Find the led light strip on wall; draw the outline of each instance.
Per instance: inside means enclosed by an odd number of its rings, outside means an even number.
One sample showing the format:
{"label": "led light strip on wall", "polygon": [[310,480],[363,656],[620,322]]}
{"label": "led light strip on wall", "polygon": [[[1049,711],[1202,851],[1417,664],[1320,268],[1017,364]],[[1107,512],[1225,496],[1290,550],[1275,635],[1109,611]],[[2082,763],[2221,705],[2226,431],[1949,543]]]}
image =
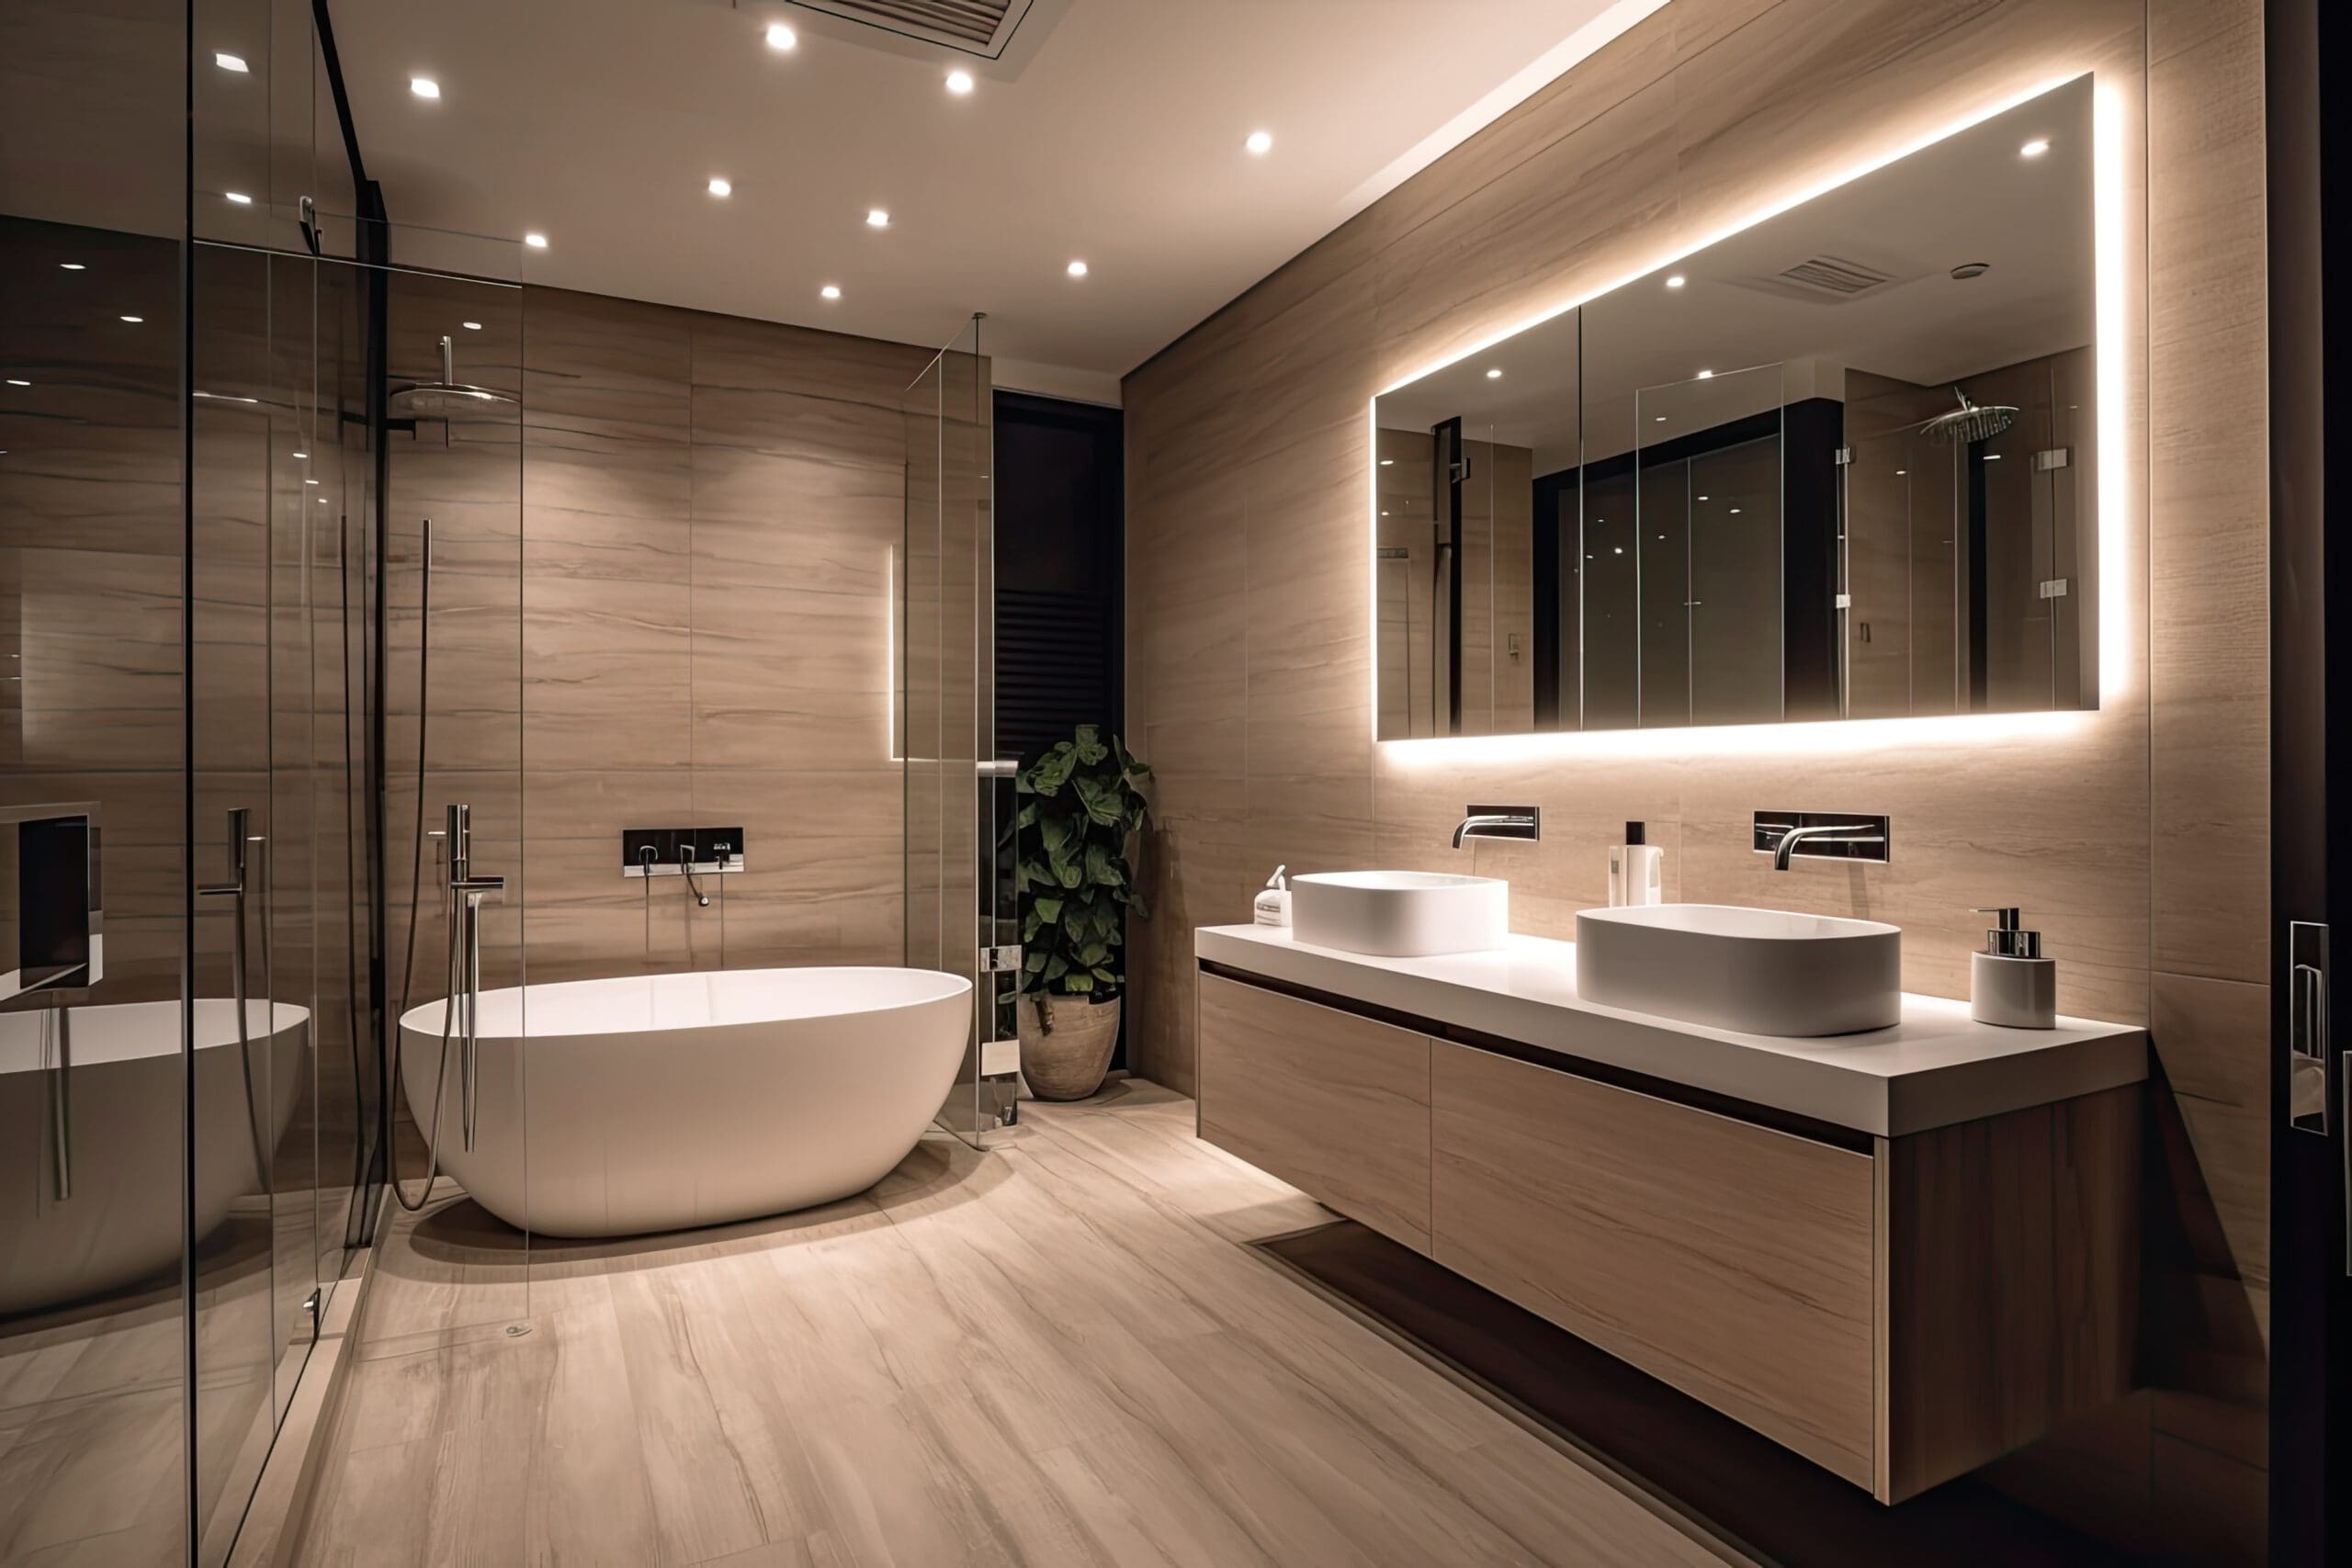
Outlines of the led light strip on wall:
{"label": "led light strip on wall", "polygon": [[[1548,757],[1830,753],[1947,742],[1984,743],[2077,735],[2097,720],[2095,709],[1482,736],[1381,739],[1378,731],[1378,400],[1818,197],[2091,73],[2074,71],[2044,81],[1815,184],[1804,186],[1681,249],[1649,260],[1596,288],[1526,317],[1382,388],[1367,404],[1366,518],[1372,544],[1365,597],[1372,641],[1370,719],[1374,742],[1393,759],[1416,766],[1510,761]],[[2127,288],[2123,100],[2112,85],[2095,80],[2093,172],[2096,404],[2099,444],[2097,586],[2100,706],[2113,705],[2130,691],[2131,604],[2121,586],[2130,549],[2130,469],[2125,413]]]}

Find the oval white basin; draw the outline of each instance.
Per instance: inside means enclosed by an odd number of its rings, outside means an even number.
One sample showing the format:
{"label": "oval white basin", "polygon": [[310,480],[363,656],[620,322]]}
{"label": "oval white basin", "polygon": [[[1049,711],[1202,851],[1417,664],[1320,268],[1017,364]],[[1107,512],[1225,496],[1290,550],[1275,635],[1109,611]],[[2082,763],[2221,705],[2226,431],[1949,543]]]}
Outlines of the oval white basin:
{"label": "oval white basin", "polygon": [[1900,928],[1880,922],[1730,906],[1673,904],[1579,911],[1576,963],[1579,995],[1601,1005],[1752,1033],[1780,1036],[1823,1036],[1888,1028],[1900,1021]]}
{"label": "oval white basin", "polygon": [[1376,956],[1432,956],[1499,948],[1506,944],[1509,928],[1508,883],[1493,878],[1408,870],[1305,874],[1291,878],[1293,933],[1297,942]]}

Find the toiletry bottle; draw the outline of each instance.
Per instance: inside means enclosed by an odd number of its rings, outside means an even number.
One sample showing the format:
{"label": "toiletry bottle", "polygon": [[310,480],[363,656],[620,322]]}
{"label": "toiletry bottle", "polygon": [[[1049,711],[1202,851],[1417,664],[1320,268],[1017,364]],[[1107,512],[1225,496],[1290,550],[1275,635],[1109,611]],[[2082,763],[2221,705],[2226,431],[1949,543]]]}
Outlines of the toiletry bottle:
{"label": "toiletry bottle", "polygon": [[1264,888],[1255,897],[1253,908],[1254,923],[1262,926],[1288,927],[1291,923],[1291,896],[1286,884],[1286,865],[1279,865]]}
{"label": "toiletry bottle", "polygon": [[1626,823],[1624,842],[1611,848],[1609,861],[1609,900],[1611,907],[1642,906],[1662,904],[1662,850],[1645,843],[1645,825],[1638,820]]}
{"label": "toiletry bottle", "polygon": [[2020,929],[2018,908],[1981,908],[1974,912],[1996,914],[1998,924],[1986,931],[1986,948],[1972,954],[1971,1016],[1978,1021],[2016,1028],[2051,1029],[2055,1023],[2055,962],[2041,955],[2041,932]]}

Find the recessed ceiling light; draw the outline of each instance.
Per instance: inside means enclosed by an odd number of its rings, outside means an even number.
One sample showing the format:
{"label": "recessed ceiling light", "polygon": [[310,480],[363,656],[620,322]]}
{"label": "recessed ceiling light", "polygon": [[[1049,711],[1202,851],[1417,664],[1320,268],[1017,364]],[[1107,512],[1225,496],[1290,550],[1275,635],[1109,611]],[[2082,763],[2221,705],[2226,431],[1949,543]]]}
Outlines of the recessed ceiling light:
{"label": "recessed ceiling light", "polygon": [[306,478],[304,481],[305,485],[315,486],[319,485],[322,481],[316,478]]}
{"label": "recessed ceiling light", "polygon": [[127,313],[120,315],[119,320],[125,323],[139,324],[143,322],[144,318],[139,315]]}
{"label": "recessed ceiling light", "polygon": [[797,44],[797,35],[793,28],[782,23],[770,24],[765,32],[765,40],[770,48],[779,51],[792,51]]}
{"label": "recessed ceiling light", "polygon": [[1613,550],[1614,554],[1621,556],[1624,553],[1623,547],[1616,547]]}
{"label": "recessed ceiling light", "polygon": [[329,503],[329,498],[322,496],[317,499],[318,504],[325,505]]}
{"label": "recessed ceiling light", "polygon": [[86,264],[66,262],[59,264],[62,270],[76,271],[86,270]]}
{"label": "recessed ceiling light", "polygon": [[1907,469],[1902,469],[1900,468],[1894,471],[1898,477],[1907,476]]}
{"label": "recessed ceiling light", "polygon": [[410,87],[413,95],[421,98],[438,99],[441,91],[438,83],[429,77],[411,77]]}
{"label": "recessed ceiling light", "polygon": [[2020,155],[2029,158],[2036,158],[2047,152],[2050,149],[2051,143],[2046,138],[2037,138],[2025,143],[2020,149]]}
{"label": "recessed ceiling light", "polygon": [[481,331],[481,323],[474,321],[466,321],[461,322],[462,329],[475,331]]}
{"label": "recessed ceiling light", "polygon": [[1697,378],[1702,379],[1712,378],[1715,373],[1710,368],[1702,368],[1697,373]]}
{"label": "recessed ceiling light", "polygon": [[247,62],[240,56],[225,51],[216,51],[214,57],[216,66],[225,71],[237,73],[246,73],[250,70]]}
{"label": "recessed ceiling light", "polygon": [[224,192],[225,199],[233,204],[243,206],[251,205],[253,199],[250,195],[239,192]]}
{"label": "recessed ceiling light", "polygon": [[1485,374],[1487,379],[1497,379],[1502,378],[1504,371],[1499,367],[1489,367]]}
{"label": "recessed ceiling light", "polygon": [[1686,279],[1681,274],[1668,276],[1665,280],[1665,287],[1671,288],[1682,288],[1685,285]]}
{"label": "recessed ceiling light", "polygon": [[295,460],[307,460],[309,454],[305,451],[295,451],[289,454]]}
{"label": "recessed ceiling light", "polygon": [[1247,151],[1253,154],[1261,155],[1269,152],[1273,142],[1270,132],[1261,130],[1250,133],[1244,143]]}
{"label": "recessed ceiling light", "polygon": [[6,378],[6,385],[17,387],[28,387],[32,384],[27,379],[13,378]]}
{"label": "recessed ceiling light", "polygon": [[868,226],[877,228],[886,228],[890,221],[889,215],[886,209],[876,208],[868,210],[865,220]]}
{"label": "recessed ceiling light", "polygon": [[527,232],[523,239],[526,246],[536,249],[548,249],[548,242],[544,234],[537,232]]}
{"label": "recessed ceiling light", "polygon": [[1730,514],[1736,515],[1740,514],[1742,509],[1737,507],[1733,507],[1729,509]]}
{"label": "recessed ceiling light", "polygon": [[1661,415],[1654,416],[1654,423],[1665,423],[1667,420],[1667,416]]}
{"label": "recessed ceiling light", "polygon": [[1985,453],[1984,460],[1987,462],[2000,460],[2001,455],[1997,453]]}
{"label": "recessed ceiling light", "polygon": [[842,296],[842,291],[839,286],[829,284],[822,287],[820,290],[820,297],[828,300],[838,300]]}
{"label": "recessed ceiling light", "polygon": [[710,195],[718,197],[726,197],[731,196],[731,182],[722,177],[712,177],[707,184],[707,188]]}
{"label": "recessed ceiling light", "polygon": [[1075,259],[1068,263],[1067,271],[1068,275],[1073,277],[1084,277],[1089,272],[1088,265],[1084,260]]}
{"label": "recessed ceiling light", "polygon": [[1709,495],[1705,494],[1701,494],[1696,497],[1697,501],[1705,502],[1711,499]]}
{"label": "recessed ceiling light", "polygon": [[1395,459],[1384,458],[1379,460],[1379,466],[1392,466]]}
{"label": "recessed ceiling light", "polygon": [[950,93],[960,96],[971,93],[975,85],[973,77],[966,71],[958,69],[950,72],[945,78],[945,86]]}

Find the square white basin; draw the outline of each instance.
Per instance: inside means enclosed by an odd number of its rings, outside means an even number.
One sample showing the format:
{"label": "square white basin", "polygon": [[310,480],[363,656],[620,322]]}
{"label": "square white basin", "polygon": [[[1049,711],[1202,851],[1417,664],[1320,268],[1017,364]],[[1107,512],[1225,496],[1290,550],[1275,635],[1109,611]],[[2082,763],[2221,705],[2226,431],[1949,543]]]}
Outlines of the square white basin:
{"label": "square white basin", "polygon": [[1432,956],[1504,947],[1509,931],[1508,883],[1494,878],[1409,871],[1364,871],[1300,874],[1291,878],[1293,934],[1297,942],[1376,956]]}
{"label": "square white basin", "polygon": [[1576,959],[1578,993],[1586,999],[1606,1006],[1747,1032],[1778,1036],[1825,1036],[1888,1028],[1900,1021],[1900,928],[1880,922],[1741,907],[1671,904],[1579,911]]}

